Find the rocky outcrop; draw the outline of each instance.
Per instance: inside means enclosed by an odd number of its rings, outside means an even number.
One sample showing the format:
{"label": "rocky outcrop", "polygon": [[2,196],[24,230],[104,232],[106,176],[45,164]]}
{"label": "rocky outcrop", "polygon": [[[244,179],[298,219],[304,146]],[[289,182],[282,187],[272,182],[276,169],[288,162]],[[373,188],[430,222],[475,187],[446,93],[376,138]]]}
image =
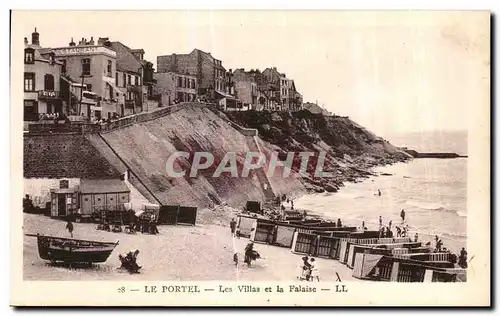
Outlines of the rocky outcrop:
{"label": "rocky outcrop", "polygon": [[[275,112],[271,114],[264,112],[249,111],[245,112],[231,112],[225,113],[227,118],[242,126],[257,129],[262,140],[273,145],[275,150],[284,158],[287,152],[312,152],[316,154],[308,168],[307,176],[300,179],[308,191],[319,192],[335,192],[346,182],[354,182],[361,178],[365,178],[375,175],[369,170],[375,166],[391,164],[411,159],[410,155],[389,143],[346,117],[334,116],[325,116],[304,111],[292,113],[286,112]],[[326,152],[324,171],[332,172],[334,176],[329,178],[317,177],[314,173],[315,161],[319,152]],[[295,169],[298,169],[299,161],[294,161]]]}

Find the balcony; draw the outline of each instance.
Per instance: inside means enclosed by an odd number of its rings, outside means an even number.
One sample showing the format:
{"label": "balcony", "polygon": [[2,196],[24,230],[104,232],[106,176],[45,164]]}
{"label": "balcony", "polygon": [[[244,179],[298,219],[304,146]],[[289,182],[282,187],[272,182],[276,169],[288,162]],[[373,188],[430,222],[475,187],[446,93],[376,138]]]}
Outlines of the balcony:
{"label": "balcony", "polygon": [[38,98],[42,100],[52,100],[59,99],[60,95],[60,92],[58,91],[53,91],[39,90],[38,93]]}
{"label": "balcony", "polygon": [[135,100],[125,100],[125,107],[128,108],[134,108],[135,106]]}

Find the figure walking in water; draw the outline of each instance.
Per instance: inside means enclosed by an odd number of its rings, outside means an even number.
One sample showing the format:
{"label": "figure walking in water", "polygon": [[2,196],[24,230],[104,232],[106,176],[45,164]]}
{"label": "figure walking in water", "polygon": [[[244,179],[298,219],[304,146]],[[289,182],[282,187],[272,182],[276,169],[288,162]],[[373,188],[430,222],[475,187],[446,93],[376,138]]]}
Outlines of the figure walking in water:
{"label": "figure walking in water", "polygon": [[71,236],[72,239],[73,237],[73,228],[74,230],[73,224],[70,218],[68,218],[67,221],[66,228],[70,234]]}

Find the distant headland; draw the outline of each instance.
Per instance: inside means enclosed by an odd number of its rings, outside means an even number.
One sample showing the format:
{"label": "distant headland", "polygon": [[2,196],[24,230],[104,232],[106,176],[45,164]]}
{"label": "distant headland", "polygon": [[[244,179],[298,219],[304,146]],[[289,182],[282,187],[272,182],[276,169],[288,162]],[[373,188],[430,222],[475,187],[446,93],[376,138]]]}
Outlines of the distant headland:
{"label": "distant headland", "polygon": [[456,153],[446,152],[418,152],[415,150],[409,149],[406,147],[399,147],[399,149],[409,154],[414,158],[428,158],[445,159],[464,158],[468,158],[468,156],[466,155],[460,155]]}

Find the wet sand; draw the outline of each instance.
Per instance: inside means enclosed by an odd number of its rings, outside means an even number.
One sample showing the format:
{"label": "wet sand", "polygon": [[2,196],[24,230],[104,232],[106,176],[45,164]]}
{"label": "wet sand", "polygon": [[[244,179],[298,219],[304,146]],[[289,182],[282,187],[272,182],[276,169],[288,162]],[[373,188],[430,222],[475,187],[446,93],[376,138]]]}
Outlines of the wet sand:
{"label": "wet sand", "polygon": [[[253,262],[252,266],[248,267],[243,262],[244,248],[249,239],[244,238],[239,239],[230,237],[229,220],[235,214],[224,210],[218,211],[202,210],[198,226],[159,226],[159,235],[114,233],[96,230],[96,224],[82,223],[74,223],[74,238],[102,241],[120,242],[104,264],[96,264],[89,268],[69,268],[61,266],[54,266],[39,257],[36,238],[24,236],[23,263],[24,280],[70,280],[74,281],[97,280],[122,280],[143,281],[147,280],[196,281],[296,281],[302,256],[292,253],[290,249],[256,243],[254,247],[263,258]],[[38,215],[24,214],[24,232],[63,237],[69,237],[69,233],[65,230],[65,222]],[[355,280],[352,276],[352,270],[334,260],[316,258],[321,281],[336,281],[336,271],[343,281]],[[117,256],[139,248],[138,264],[142,266],[141,273],[132,275],[119,269],[120,262]],[[239,254],[239,266],[235,267],[233,260],[234,251]]]}

